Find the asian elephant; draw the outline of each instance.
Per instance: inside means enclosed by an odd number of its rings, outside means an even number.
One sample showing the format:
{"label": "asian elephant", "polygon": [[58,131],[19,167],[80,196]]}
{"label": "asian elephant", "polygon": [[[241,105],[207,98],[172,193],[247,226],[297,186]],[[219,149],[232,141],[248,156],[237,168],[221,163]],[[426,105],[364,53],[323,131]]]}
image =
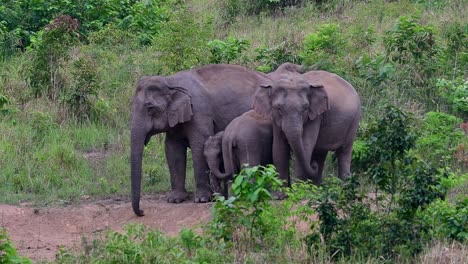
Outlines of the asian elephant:
{"label": "asian elephant", "polygon": [[136,215],[143,216],[144,212],[140,208],[140,199],[143,149],[153,135],[165,132],[165,152],[171,178],[171,190],[168,196],[168,202],[179,203],[189,198],[185,186],[187,148],[191,148],[196,186],[194,202],[207,202],[211,199],[212,193],[209,184],[208,167],[203,154],[204,143],[208,137],[223,129],[236,117],[250,110],[255,90],[267,80],[265,75],[240,66],[219,64],[204,66],[190,70],[184,71],[168,76],[149,76],[143,77],[137,82],[136,89],[132,104],[131,131],[131,178],[132,206]]}
{"label": "asian elephant", "polygon": [[353,143],[357,130],[361,114],[360,99],[353,86],[337,75],[324,71],[310,71],[303,74],[296,72],[279,71],[268,74],[271,79],[271,83],[258,89],[255,96],[253,107],[257,113],[273,118],[273,161],[282,179],[290,185],[289,161],[291,149],[296,157],[295,168],[296,177],[302,180],[312,180],[316,185],[320,183],[324,164],[328,151],[334,151],[337,157],[339,169],[339,177],[343,179],[349,175]]}
{"label": "asian elephant", "polygon": [[[224,132],[220,132],[213,136],[208,138],[205,144],[204,154],[212,174],[219,180],[225,182],[233,177],[233,175],[240,172],[242,165],[247,164],[250,166],[272,164],[272,148],[273,136],[271,120],[265,118],[252,110],[234,119],[226,128]],[[227,195],[226,183],[225,186],[224,195]],[[224,166],[224,172],[222,171]]]}

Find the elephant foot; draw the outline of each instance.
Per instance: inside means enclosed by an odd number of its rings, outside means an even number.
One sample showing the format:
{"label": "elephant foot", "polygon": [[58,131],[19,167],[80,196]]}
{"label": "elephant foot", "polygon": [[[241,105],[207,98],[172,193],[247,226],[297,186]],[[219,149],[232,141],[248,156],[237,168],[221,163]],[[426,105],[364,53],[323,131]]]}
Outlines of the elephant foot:
{"label": "elephant foot", "polygon": [[175,203],[177,204],[182,202],[188,199],[189,195],[189,193],[185,191],[171,190],[167,197],[167,201],[170,203]]}
{"label": "elephant foot", "polygon": [[273,192],[272,193],[273,199],[278,200],[283,200],[287,198],[287,194],[284,192],[279,191],[275,191]]}
{"label": "elephant foot", "polygon": [[203,203],[210,202],[213,196],[213,195],[212,191],[208,188],[209,189],[203,188],[197,188],[197,190],[195,194],[194,202],[197,203]]}

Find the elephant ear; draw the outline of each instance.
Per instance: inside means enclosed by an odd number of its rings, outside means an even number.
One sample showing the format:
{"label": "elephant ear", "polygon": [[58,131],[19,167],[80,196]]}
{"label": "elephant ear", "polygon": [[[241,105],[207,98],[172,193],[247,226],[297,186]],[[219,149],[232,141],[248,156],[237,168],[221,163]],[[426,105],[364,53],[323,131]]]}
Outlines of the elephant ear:
{"label": "elephant ear", "polygon": [[324,88],[325,87],[321,84],[311,84],[310,87],[311,91],[310,100],[310,105],[308,113],[309,120],[313,120],[322,114],[326,111],[329,110],[328,95]]}
{"label": "elephant ear", "polygon": [[260,84],[260,88],[257,89],[254,95],[254,99],[252,105],[253,110],[264,117],[268,118],[271,117],[271,93],[272,87],[271,83],[264,83]]}
{"label": "elephant ear", "polygon": [[171,127],[173,127],[180,123],[183,123],[191,120],[193,115],[191,97],[186,89],[181,87],[168,87],[171,91],[171,101],[168,107],[167,114],[169,125]]}

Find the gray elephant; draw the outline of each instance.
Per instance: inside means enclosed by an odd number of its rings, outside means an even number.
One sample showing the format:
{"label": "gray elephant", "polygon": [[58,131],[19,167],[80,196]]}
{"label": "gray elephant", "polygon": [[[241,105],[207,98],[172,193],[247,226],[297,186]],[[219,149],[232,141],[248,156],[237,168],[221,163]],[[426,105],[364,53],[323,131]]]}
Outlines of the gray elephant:
{"label": "gray elephant", "polygon": [[[233,175],[240,172],[242,165],[247,164],[250,166],[272,164],[272,147],[273,137],[271,120],[265,118],[252,110],[234,119],[226,128],[224,132],[220,132],[209,138],[205,143],[204,154],[211,172],[218,180],[226,182],[227,180],[231,179]],[[227,184],[224,185],[223,195],[227,196]],[[224,166],[224,172],[222,171]]]}
{"label": "gray elephant", "polygon": [[196,186],[194,202],[207,202],[211,199],[212,193],[209,184],[208,167],[203,154],[204,143],[208,137],[223,129],[236,117],[251,109],[252,100],[256,89],[268,81],[265,75],[240,66],[219,64],[200,67],[193,70],[183,71],[167,77],[159,76],[151,76],[143,77],[138,81],[132,105],[131,140],[131,176],[132,206],[135,213],[140,216],[144,215],[140,207],[142,160],[143,149],[153,135],[165,132],[165,152],[171,177],[171,191],[168,195],[168,202],[179,203],[189,198],[185,186],[187,147],[191,149]]}
{"label": "gray elephant", "polygon": [[337,157],[339,169],[339,177],[343,179],[349,175],[353,143],[356,134],[361,113],[360,106],[360,99],[354,88],[346,81],[337,75],[323,71],[310,71],[303,74],[296,72],[281,71],[268,74],[272,81],[269,85],[263,86],[256,92],[253,107],[259,114],[273,118],[273,161],[281,177],[290,185],[289,162],[291,149],[296,157],[295,168],[296,177],[302,180],[311,180],[316,184],[320,183],[324,164],[328,151],[334,151]]}

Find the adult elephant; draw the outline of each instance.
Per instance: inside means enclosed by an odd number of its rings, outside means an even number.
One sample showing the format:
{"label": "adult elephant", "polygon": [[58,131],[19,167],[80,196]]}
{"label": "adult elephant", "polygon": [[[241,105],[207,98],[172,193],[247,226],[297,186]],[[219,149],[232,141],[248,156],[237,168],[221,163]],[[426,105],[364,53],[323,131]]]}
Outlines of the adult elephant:
{"label": "adult elephant", "polygon": [[187,147],[191,149],[196,186],[194,202],[207,202],[211,199],[212,193],[209,184],[208,168],[203,153],[203,146],[208,137],[225,128],[231,120],[250,109],[255,90],[267,80],[264,75],[240,66],[219,64],[203,66],[192,70],[183,71],[167,77],[159,76],[151,76],[143,77],[138,81],[132,105],[131,140],[131,176],[132,206],[136,215],[143,216],[144,212],[140,208],[142,161],[143,149],[153,135],[166,132],[165,152],[171,178],[171,190],[168,196],[168,202],[179,203],[187,199],[188,195],[185,186]]}
{"label": "adult elephant", "polygon": [[296,156],[295,169],[296,177],[302,180],[310,179],[316,184],[320,183],[324,164],[328,151],[334,151],[338,159],[339,171],[339,177],[343,179],[350,174],[350,168],[353,142],[356,134],[361,113],[360,106],[360,99],[352,85],[337,75],[324,71],[310,71],[303,74],[296,72],[279,71],[270,73],[271,83],[262,87],[256,92],[253,107],[260,114],[271,117],[273,122],[273,160],[281,178],[286,180],[290,186],[289,166],[290,154],[291,149]]}

